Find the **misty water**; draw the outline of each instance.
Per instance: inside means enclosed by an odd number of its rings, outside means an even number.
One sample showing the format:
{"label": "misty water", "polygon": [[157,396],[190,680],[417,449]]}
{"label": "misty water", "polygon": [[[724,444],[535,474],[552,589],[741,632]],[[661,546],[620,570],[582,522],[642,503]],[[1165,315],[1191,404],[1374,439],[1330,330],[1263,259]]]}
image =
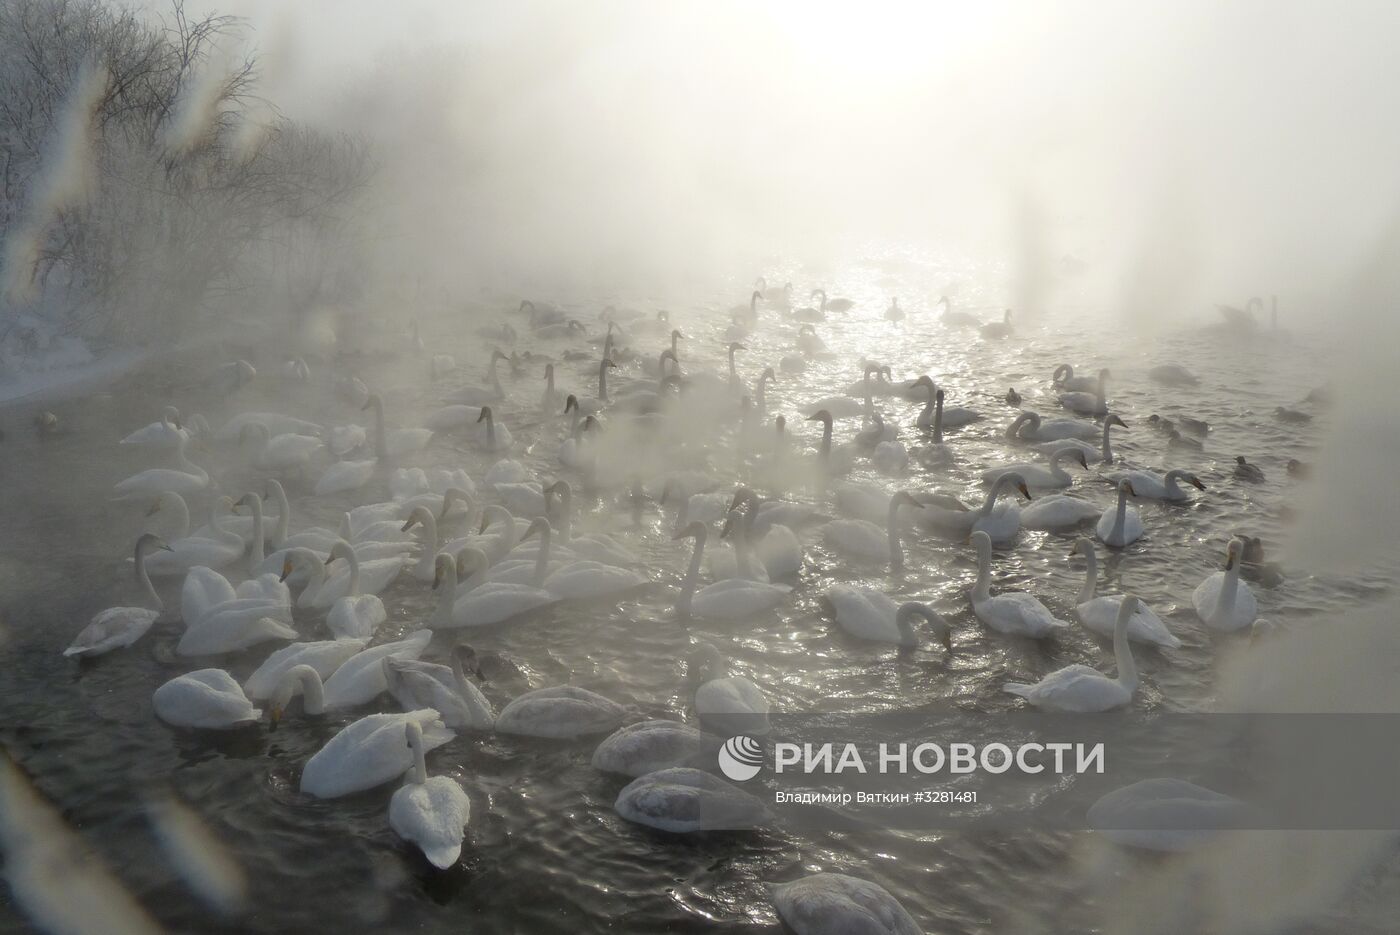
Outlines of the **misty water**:
{"label": "misty water", "polygon": [[[392,700],[312,719],[294,709],[274,733],[262,725],[228,732],[173,730],[153,716],[150,693],[179,672],[217,664],[242,681],[278,643],[207,661],[175,656],[181,624],[161,622],[135,647],[77,665],[59,654],[92,614],[133,594],[127,553],[139,531],[161,527],[144,502],[109,502],[111,485],[152,461],[115,443],[171,402],[218,425],[239,410],[278,411],[330,425],[367,419],[335,394],[335,378],[352,373],[383,393],[389,425],[417,425],[459,383],[482,383],[493,341],[477,330],[506,321],[525,336],[512,349],[539,354],[517,376],[500,366],[507,397],[495,411],[515,435],[514,456],[537,478],[569,477],[586,527],[609,531],[638,552],[649,584],[616,600],[556,606],[497,627],[437,633],[426,659],[465,639],[481,654],[484,690],[498,708],[523,690],[577,684],[635,708],[636,716],[693,719],[684,659],[693,640],[710,639],[766,693],[775,711],[885,711],[951,698],[964,710],[994,712],[1021,705],[1000,686],[1075,662],[1111,669],[1112,647],[1076,626],[1045,642],[1005,637],[982,627],[968,606],[976,555],[967,543],[910,534],[905,571],[859,570],[824,550],[815,526],[802,531],[807,560],[789,602],[750,621],[718,623],[678,618],[673,607],[691,543],[671,541],[675,511],[651,502],[633,528],[622,477],[594,492],[556,457],[568,423],[539,409],[545,359],[555,360],[560,387],[594,394],[603,306],[669,312],[686,372],[724,374],[729,309],[744,302],[747,280],[715,279],[723,285],[690,296],[590,295],[550,297],[587,326],[589,339],[532,339],[517,296],[493,296],[417,314],[429,352],[455,354],[458,370],[430,383],[427,359],[412,352],[400,318],[362,326],[362,356],[311,358],[309,384],[282,380],[282,357],[265,340],[254,349],[259,378],[231,395],[209,389],[209,372],[226,350],[192,352],[137,371],[106,389],[52,405],[62,429],[46,439],[13,430],[0,452],[6,491],[0,698],[5,746],[158,920],[177,930],[507,932],[777,931],[765,884],[819,871],[845,872],[884,885],[930,932],[1090,931],[1117,915],[1116,883],[1152,875],[1159,865],[1084,834],[794,833],[783,829],[676,836],[626,823],[612,809],[624,779],[599,773],[588,762],[597,738],[563,742],[467,732],[429,756],[430,771],[459,779],[474,807],[461,862],[446,873],[433,871],[385,822],[390,787],[325,802],[297,792],[301,766],[342,726]],[[1284,315],[1287,331],[1236,335],[1214,325],[1183,327],[1150,342],[1128,341],[1108,317],[1052,310],[1001,340],[941,324],[928,297],[952,290],[956,307],[989,322],[1001,317],[990,275],[902,251],[869,252],[816,279],[799,266],[766,268],[768,283],[819,284],[857,305],[817,326],[831,352],[768,386],[768,416],[787,415],[794,461],[811,462],[821,425],[800,418],[805,402],[846,391],[867,358],[890,366],[897,382],[926,373],[983,419],[946,435],[957,458],[949,468],[881,475],[863,458],[848,480],[917,491],[939,488],[980,503],[982,469],[1035,456],[1002,436],[1016,412],[1003,398],[1014,385],[1025,408],[1058,415],[1050,373],[1066,361],[1083,374],[1110,367],[1109,406],[1130,428],[1113,430],[1115,453],[1134,467],[1193,469],[1207,487],[1182,505],[1140,501],[1146,535],[1122,551],[1099,548],[1103,591],[1140,594],[1184,642],[1180,650],[1139,650],[1138,710],[1196,711],[1213,703],[1219,659],[1250,642],[1209,633],[1191,610],[1191,589],[1219,567],[1230,535],[1255,535],[1276,552],[1305,487],[1284,468],[1289,458],[1312,462],[1329,428],[1328,409],[1303,403],[1337,351],[1329,336]],[[250,910],[236,920],[210,915],[157,851],[139,804],[172,790],[207,822],[250,878]],[[934,640],[910,652],[859,642],[840,632],[819,599],[836,582],[867,584],[931,603],[955,625],[951,657]],[[1331,577],[1283,565],[1278,576],[1254,584],[1262,617],[1286,632],[1369,603],[1394,586],[1394,570]],[[1030,590],[1066,618],[1083,580],[1083,563],[1067,558],[1074,537],[1023,530],[1013,546],[996,550],[993,588]],[[732,413],[698,462],[694,452],[645,451],[646,489],[655,496],[667,471],[704,469],[723,492],[741,479]],[[310,478],[286,477],[294,527],[332,525],[352,505],[389,499],[384,467],[362,490],[314,498]],[[798,323],[764,302],[736,366],[746,386],[794,349]],[[1382,931],[1389,888],[1372,879],[1300,931]],[[425,623],[435,602],[429,587],[404,574],[382,594],[389,616],[374,642],[389,641]],[[449,431],[397,465],[464,468],[479,481],[496,457]],[[191,453],[229,496],[262,489],[262,478],[234,448],[207,446]],[[1203,452],[1170,451],[1150,415],[1207,420]],[[665,328],[625,339],[637,356],[611,374],[614,385],[653,380],[640,365],[668,345]],[[911,449],[928,439],[913,423],[921,405],[894,395],[874,400]],[[1189,366],[1201,383],[1174,389],[1148,380],[1148,368],[1165,362]],[[1091,470],[1072,469],[1076,491],[1107,508],[1115,493]],[[800,486],[783,493],[838,513],[828,493]],[[296,615],[303,639],[327,638],[318,613]],[[1264,469],[1261,484],[1234,477],[1237,454]],[[1276,406],[1306,409],[1310,423],[1280,422]],[[883,313],[896,294],[909,317],[895,325]],[[178,606],[179,577],[160,585],[167,606]],[[860,419],[838,420],[836,442],[849,441]]]}

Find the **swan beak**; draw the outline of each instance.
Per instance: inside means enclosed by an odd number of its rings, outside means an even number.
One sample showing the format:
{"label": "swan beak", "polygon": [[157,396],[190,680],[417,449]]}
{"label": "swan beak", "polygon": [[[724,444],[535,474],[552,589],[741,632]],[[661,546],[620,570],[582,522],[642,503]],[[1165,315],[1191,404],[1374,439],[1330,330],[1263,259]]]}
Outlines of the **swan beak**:
{"label": "swan beak", "polygon": [[1020,492],[1028,501],[1033,499],[1025,483],[1021,483],[1017,485]]}
{"label": "swan beak", "polygon": [[1131,483],[1128,483],[1126,486],[1129,495],[1136,497],[1137,495]]}
{"label": "swan beak", "polygon": [[149,517],[160,511],[160,501],[156,500],[147,511],[145,515]]}
{"label": "swan beak", "polygon": [[1225,564],[1225,570],[1229,571],[1233,569],[1235,562],[1235,556],[1232,554],[1227,555],[1227,560]]}
{"label": "swan beak", "polygon": [[163,542],[157,547],[161,550],[174,553],[172,552],[176,551],[169,545]]}
{"label": "swan beak", "polygon": [[478,530],[478,535],[484,534],[488,526],[488,522],[487,518],[483,515],[480,526]]}
{"label": "swan beak", "polygon": [[284,562],[279,581],[285,583],[286,579],[290,576],[293,570],[293,564],[290,558],[284,561]]}
{"label": "swan beak", "polygon": [[441,568],[439,567],[435,569],[435,573],[431,588],[435,590],[440,586],[442,579],[442,575]]}
{"label": "swan beak", "polygon": [[1197,477],[1193,476],[1188,479],[1193,486],[1202,491],[1207,489],[1205,485]]}
{"label": "swan beak", "polygon": [[410,530],[418,521],[416,517],[410,517],[403,525],[400,530],[401,532]]}
{"label": "swan beak", "polygon": [[274,706],[270,709],[269,716],[270,725],[269,732],[276,732],[283,713],[282,706]]}
{"label": "swan beak", "polygon": [[946,652],[950,654],[953,652],[951,633],[951,628],[943,627],[941,635],[941,642]]}

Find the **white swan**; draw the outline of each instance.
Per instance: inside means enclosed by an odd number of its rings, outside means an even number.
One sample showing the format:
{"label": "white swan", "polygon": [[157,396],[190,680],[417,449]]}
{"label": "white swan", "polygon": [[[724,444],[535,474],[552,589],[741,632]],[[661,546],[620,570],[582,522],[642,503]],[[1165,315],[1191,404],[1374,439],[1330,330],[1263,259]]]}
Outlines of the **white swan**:
{"label": "white swan", "polygon": [[503,708],[496,720],[496,732],[552,739],[568,739],[614,731],[628,714],[625,707],[592,691],[573,686],[557,686],[531,691],[518,696]]}
{"label": "white swan", "polygon": [[990,591],[992,541],[986,532],[979,531],[971,533],[970,540],[978,549],[978,577],[970,596],[975,615],[991,629],[1005,634],[1043,638],[1059,629],[1069,627],[1068,623],[1055,617],[1040,601],[1028,593],[1020,591],[1006,592],[993,596]]}
{"label": "white swan", "polygon": [[1110,373],[1108,369],[1101,369],[1094,387],[1091,391],[1072,391],[1059,394],[1058,399],[1062,407],[1081,415],[1102,415],[1107,412],[1106,395],[1106,383]]}
{"label": "white swan", "polygon": [[201,416],[195,416],[189,429],[183,427],[180,422],[179,410],[175,407],[167,405],[163,407],[160,419],[132,432],[122,439],[118,444],[163,449],[178,447],[180,439],[193,437],[194,419],[206,425]]}
{"label": "white swan", "polygon": [[1003,339],[1010,336],[1013,332],[1012,317],[1012,310],[1008,308],[1004,312],[1002,320],[981,325],[979,330],[983,337],[989,339]]}
{"label": "white swan", "polygon": [[820,296],[821,302],[819,309],[822,313],[829,312],[844,313],[854,307],[854,301],[841,297],[828,299],[826,292],[821,288],[815,288],[810,294],[809,298]]}
{"label": "white swan", "polygon": [[197,626],[217,613],[223,625],[230,625],[235,618],[255,619],[261,615],[268,615],[290,624],[290,596],[285,586],[279,582],[276,575],[266,574],[241,582],[236,589],[220,572],[203,566],[197,566],[188,572],[182,585],[181,596],[181,615],[186,629]]}
{"label": "white swan", "polygon": [[497,361],[510,361],[499,348],[493,350],[488,366],[488,376],[491,386],[465,385],[449,393],[444,399],[449,403],[477,407],[494,404],[504,399],[505,395],[497,373]]}
{"label": "white swan", "polygon": [[920,935],[922,930],[900,903],[883,886],[839,873],[818,873],[792,882],[770,886],[773,903],[781,920],[798,935]]}
{"label": "white swan", "polygon": [[899,531],[898,510],[903,505],[922,511],[923,505],[909,493],[901,491],[892,496],[887,507],[886,524],[884,528],[865,520],[855,519],[834,520],[822,527],[823,542],[832,550],[857,561],[872,562],[888,560],[891,570],[903,568],[904,560]]}
{"label": "white swan", "polygon": [[361,651],[345,661],[325,683],[324,701],[327,708],[343,708],[366,704],[388,689],[383,664],[385,657],[417,659],[426,648],[432,637],[431,630],[419,629],[398,641],[377,645]]}
{"label": "white swan", "polygon": [[583,559],[614,565],[635,565],[638,561],[637,555],[616,541],[613,537],[600,533],[590,533],[574,536],[572,526],[572,487],[566,480],[559,480],[544,491],[547,498],[557,498],[559,507],[555,514],[559,544]]}
{"label": "white swan", "polygon": [[1166,364],[1153,367],[1148,372],[1149,378],[1162,384],[1177,386],[1194,385],[1199,382],[1198,378],[1183,366],[1175,364]]}
{"label": "white swan", "polygon": [[245,412],[234,416],[227,421],[214,436],[214,441],[223,445],[238,442],[247,424],[262,423],[273,434],[291,433],[315,436],[319,436],[324,430],[321,425],[278,413],[264,412]]}
{"label": "white swan", "polygon": [[1102,511],[1099,506],[1078,496],[1063,494],[1055,494],[1045,497],[1038,498],[1021,510],[1020,523],[1027,529],[1041,531],[1062,531],[1072,529],[1099,517]]}
{"label": "white swan", "polygon": [[[1092,540],[1080,537],[1070,555],[1081,554],[1086,558],[1085,581],[1072,614],[1085,628],[1098,635],[1112,637],[1120,605],[1123,599],[1122,595],[1110,596],[1096,596],[1097,558]],[[1137,611],[1133,614],[1127,632],[1130,639],[1167,648],[1178,648],[1182,643],[1146,603],[1139,599]]]}
{"label": "white swan", "polygon": [[[352,570],[357,573],[353,582],[359,589],[358,593],[374,595],[383,590],[399,575],[403,566],[402,558],[396,557],[362,562],[347,543],[341,540],[335,545],[344,545],[354,559],[353,570],[345,553],[332,554],[324,563],[314,551],[304,548],[286,549],[281,578],[285,581],[297,568],[308,572],[308,580],[297,600],[296,606],[305,609],[329,609],[342,597],[356,592],[352,591]],[[347,562],[345,568],[328,576],[325,567],[338,558]]]}
{"label": "white swan", "polygon": [[678,721],[661,719],[643,721],[622,727],[603,740],[594,751],[591,762],[595,769],[636,778],[655,771],[675,767],[705,768],[714,765],[722,741],[719,737]]}
{"label": "white swan", "polygon": [[1129,480],[1123,480],[1118,483],[1118,495],[1116,504],[1103,512],[1096,526],[1096,533],[1099,539],[1107,545],[1114,547],[1123,547],[1139,539],[1143,533],[1143,525],[1137,510],[1128,506],[1127,497],[1135,495],[1134,485]]}
{"label": "white swan", "polygon": [[154,497],[168,490],[187,496],[203,491],[209,484],[208,472],[187,460],[186,451],[189,441],[188,437],[181,437],[174,449],[176,468],[152,468],[142,471],[119,482],[114,488],[116,499],[125,499],[137,497]]}
{"label": "white swan", "polygon": [[348,580],[346,592],[335,600],[327,614],[326,625],[336,639],[369,640],[379,626],[387,620],[387,613],[381,599],[373,593],[360,593],[360,562],[351,546],[342,540],[333,545],[326,564],[338,559],[344,560],[348,567]]}
{"label": "white swan", "polygon": [[401,428],[386,432],[384,423],[383,402],[380,396],[372,393],[362,409],[372,409],[374,416],[373,434],[376,458],[382,460],[399,457],[421,450],[427,446],[433,435],[432,430],[425,428]]}
{"label": "white swan", "polygon": [[443,726],[435,710],[424,709],[400,714],[371,714],[348,725],[339,732],[306,763],[300,781],[301,792],[321,798],[334,798],[373,788],[403,776],[414,764],[414,752],[406,744],[405,725],[412,720],[422,728],[422,745],[425,750],[435,749],[453,739],[455,734]]}
{"label": "white swan", "polygon": [[1110,429],[1115,426],[1127,428],[1127,424],[1117,414],[1109,413],[1104,416],[1102,428],[1102,437],[1101,446],[1097,448],[1088,442],[1074,438],[1059,439],[1033,444],[1032,447],[1044,455],[1050,456],[1057,452],[1066,448],[1076,448],[1084,454],[1086,461],[1112,464],[1114,460],[1110,440]]}
{"label": "white swan", "polygon": [[484,424],[484,430],[479,430],[474,440],[477,445],[488,451],[503,451],[509,449],[513,443],[513,438],[507,426],[496,424],[492,408],[484,405],[476,422]]}
{"label": "white swan", "polygon": [[1063,465],[1067,463],[1076,463],[1087,470],[1087,460],[1083,452],[1075,448],[1064,448],[1051,455],[1048,466],[1028,463],[1016,463],[986,470],[981,474],[981,479],[984,484],[994,483],[1002,474],[1018,473],[1029,487],[1052,489],[1067,487],[1074,481]]}
{"label": "white swan", "polygon": [[470,800],[457,781],[447,776],[428,777],[425,756],[425,744],[421,723],[409,719],[404,726],[407,745],[411,752],[413,763],[408,779],[393,795],[389,803],[388,817],[390,826],[401,838],[418,847],[431,864],[440,869],[446,869],[454,865],[460,856],[465,827],[470,821]]}
{"label": "white swan", "polygon": [[299,693],[303,696],[303,715],[318,716],[325,712],[324,691],[322,677],[311,664],[297,664],[282,672],[269,698],[269,729],[275,731],[287,707],[295,695]]}
{"label": "white swan", "polygon": [[458,594],[457,581],[460,574],[471,570],[474,578],[484,579],[490,568],[490,559],[478,548],[463,549],[456,560],[447,555],[438,555],[436,562],[436,576],[433,587],[440,595],[437,608],[427,625],[434,629],[445,629],[484,626],[500,623],[531,611],[557,602],[557,598],[545,589],[529,585],[488,581],[474,585],[463,594]]}
{"label": "white swan", "polygon": [[373,459],[354,461],[338,461],[328,466],[318,479],[313,489],[317,496],[325,496],[360,489],[373,477],[378,461]]}
{"label": "white swan", "polygon": [[1257,618],[1257,601],[1248,585],[1240,580],[1240,563],[1244,545],[1235,537],[1228,544],[1224,570],[1210,575],[1193,591],[1193,605],[1199,618],[1212,630],[1227,632],[1248,628]]}
{"label": "white swan", "polygon": [[1052,387],[1062,391],[1070,391],[1091,392],[1097,389],[1099,385],[1100,376],[1076,376],[1072,365],[1066,363],[1058,365],[1052,375]]}
{"label": "white swan", "polygon": [[807,421],[820,421],[823,426],[823,434],[818,453],[818,466],[825,475],[830,476],[848,473],[854,465],[857,450],[853,445],[845,444],[833,447],[832,441],[833,427],[833,419],[831,411],[824,408],[807,417]]}
{"label": "white swan", "polygon": [[763,801],[727,782],[699,769],[676,767],[649,773],[634,780],[621,790],[615,802],[616,813],[627,821],[673,833],[684,833],[723,830],[749,830],[767,823],[772,817]]}
{"label": "white swan", "polygon": [[975,410],[964,407],[944,407],[944,391],[937,387],[929,376],[923,375],[910,384],[911,389],[918,387],[926,388],[927,396],[925,404],[916,421],[919,428],[933,428],[936,422],[943,428],[958,428],[983,419],[982,415]]}
{"label": "white swan", "polygon": [[241,444],[253,444],[252,464],[259,469],[275,471],[285,471],[304,468],[310,460],[323,446],[322,438],[292,433],[272,435],[266,425],[259,422],[251,422],[244,426],[240,439]]}
{"label": "white swan", "polygon": [[736,734],[760,735],[768,733],[770,706],[760,689],[747,677],[730,675],[728,663],[716,647],[708,641],[697,641],[688,659],[688,667],[692,682],[698,683],[694,695],[695,713],[704,727],[721,736]]}
{"label": "white swan", "polygon": [[922,508],[915,516],[915,524],[941,535],[966,536],[975,531],[985,532],[997,545],[1009,543],[1017,537],[1021,524],[1021,507],[1013,500],[1001,500],[1001,494],[1015,492],[1031,500],[1029,489],[1021,475],[1013,471],[1002,474],[992,483],[979,510],[970,510],[954,496],[936,494],[917,497]]}
{"label": "white swan", "polygon": [[275,651],[244,681],[243,690],[252,700],[267,700],[273,698],[284,678],[298,666],[305,666],[313,670],[320,680],[327,679],[345,662],[363,649],[366,644],[364,640],[339,639],[322,641],[295,643]]}
{"label": "white swan", "polygon": [[1096,713],[1129,704],[1140,682],[1127,633],[1131,619],[1138,609],[1138,598],[1125,594],[1120,603],[1114,627],[1114,649],[1118,672],[1117,678],[1110,678],[1092,667],[1076,664],[1056,670],[1035,684],[1009,682],[1004,687],[1004,691],[1024,697],[1033,706],[1051,711],[1074,713]]}
{"label": "white swan", "polygon": [[1114,790],[1099,798],[1087,811],[1088,824],[1114,844],[1160,852],[1176,853],[1195,849],[1223,830],[1240,827],[1247,816],[1247,805],[1237,799],[1183,780],[1168,778],[1155,778],[1142,780]]}
{"label": "white swan", "polygon": [[162,612],[163,604],[151,581],[146,569],[147,555],[153,550],[165,550],[169,548],[159,537],[148,533],[139,537],[135,546],[135,574],[148,607],[112,607],[99,612],[77,635],[62,655],[69,657],[86,657],[102,655],[114,649],[130,646],[148,631]]}
{"label": "white swan", "polygon": [[1091,422],[1064,418],[1045,420],[1038,413],[1026,411],[1019,414],[1006,431],[1005,435],[1008,439],[1043,442],[1075,438],[1080,439],[1094,439],[1100,434],[1100,428]]}
{"label": "white swan", "polygon": [[752,548],[758,561],[762,563],[769,579],[788,578],[796,576],[801,569],[804,560],[801,542],[791,527],[779,520],[790,517],[800,522],[802,516],[812,516],[816,511],[809,507],[770,501],[765,511],[755,491],[741,485],[735,492],[731,506],[747,503],[748,509],[743,533],[746,546]]}
{"label": "white swan", "polygon": [[261,718],[261,712],[246,697],[243,690],[227,671],[215,668],[206,668],[175,677],[157,688],[152,699],[154,711],[159,718],[172,726],[207,729],[232,729],[255,723]]}
{"label": "white swan", "polygon": [[946,651],[951,652],[951,628],[943,617],[926,604],[918,602],[897,603],[882,591],[872,588],[835,585],[826,592],[825,597],[834,609],[837,625],[856,638],[877,642],[890,643],[907,648],[918,646],[921,640],[914,628],[914,621],[921,617],[933,627]]}
{"label": "white swan", "polygon": [[709,532],[704,523],[692,522],[673,536],[673,541],[688,538],[695,539],[695,546],[686,576],[682,583],[676,607],[678,614],[715,619],[736,619],[753,615],[772,608],[785,600],[791,591],[789,586],[764,583],[742,578],[731,578],[713,583],[697,590],[704,548]]}
{"label": "white swan", "polygon": [[1180,502],[1189,499],[1189,495],[1180,485],[1180,481],[1184,480],[1199,490],[1206,491],[1205,485],[1195,474],[1183,469],[1171,469],[1165,475],[1143,470],[1115,472],[1103,476],[1117,484],[1127,480],[1132,486],[1134,495],[1141,498],[1158,499],[1173,502]]}
{"label": "white swan", "polygon": [[[156,576],[169,576],[185,574],[190,568],[201,565],[216,568],[224,567],[238,560],[244,553],[245,543],[239,535],[222,527],[222,520],[233,507],[233,502],[227,497],[211,498],[210,511],[210,525],[213,537],[186,536],[176,539],[164,550],[147,558],[147,572]],[[163,493],[151,513],[165,508],[160,505],[165,502],[183,523],[188,527],[188,510],[179,494],[168,491]]]}
{"label": "white swan", "polygon": [[437,710],[447,727],[484,731],[493,729],[496,717],[494,709],[480,689],[466,677],[462,660],[463,655],[475,656],[469,647],[459,646],[450,655],[450,666],[413,659],[388,657],[383,662],[389,693],[407,710],[429,707]]}

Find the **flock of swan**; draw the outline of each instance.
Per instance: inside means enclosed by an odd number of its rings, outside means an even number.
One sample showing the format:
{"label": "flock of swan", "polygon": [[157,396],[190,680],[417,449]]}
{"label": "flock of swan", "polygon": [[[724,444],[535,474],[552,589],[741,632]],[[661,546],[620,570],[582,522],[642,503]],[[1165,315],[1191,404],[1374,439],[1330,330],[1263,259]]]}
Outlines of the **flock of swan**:
{"label": "flock of swan", "polygon": [[[911,648],[931,637],[951,654],[957,627],[927,602],[895,599],[884,583],[925,535],[966,542],[978,565],[969,601],[976,620],[995,634],[1043,640],[1076,625],[1112,644],[1116,675],[1077,664],[1003,687],[1033,707],[1091,713],[1131,704],[1139,683],[1133,645],[1173,649],[1182,642],[1141,597],[1098,590],[1098,555],[1151,537],[1135,503],[1148,499],[1181,504],[1206,490],[1182,449],[1168,443],[1171,469],[1126,464],[1113,452],[1111,429],[1129,430],[1128,420],[1110,407],[1108,370],[1081,377],[1066,363],[1038,394],[1062,412],[1009,409],[1000,435],[1025,458],[981,472],[986,497],[972,505],[921,482],[962,472],[956,430],[997,420],[994,413],[944,405],[948,388],[926,375],[896,381],[889,367],[869,360],[847,391],[794,408],[822,432],[810,449],[772,402],[772,386],[828,353],[816,327],[852,310],[853,302],[813,289],[817,304],[794,308],[793,290],[760,283],[721,327],[726,366],[714,372],[687,361],[683,334],[668,317],[607,309],[600,334],[545,303],[521,302],[517,323],[482,327],[482,335],[520,350],[492,353],[481,385],[453,385],[419,426],[390,426],[391,404],[351,374],[317,385],[305,360],[288,361],[280,379],[335,398],[346,422],[327,426],[281,412],[239,412],[217,429],[170,406],[119,443],[149,453],[151,466],[116,484],[113,496],[138,502],[166,533],[139,535],[132,554],[140,601],[103,610],[77,634],[64,654],[87,659],[133,645],[160,621],[177,631],[176,655],[207,666],[174,677],[154,691],[155,715],[176,729],[213,730],[282,723],[299,697],[301,715],[358,714],[301,767],[301,792],[330,799],[396,782],[386,821],[439,869],[459,861],[472,801],[455,778],[430,774],[428,754],[467,733],[488,731],[555,739],[601,737],[591,763],[628,779],[615,804],[624,819],[674,833],[761,825],[772,818],[761,799],[712,774],[719,744],[730,732],[762,733],[770,710],[762,686],[733,673],[718,646],[697,640],[690,649],[694,721],[638,720],[634,709],[570,684],[529,691],[497,711],[482,689],[474,652],[463,643],[430,654],[437,633],[529,624],[541,609],[612,599],[662,582],[640,553],[644,512],[659,508],[674,548],[691,550],[673,598],[678,616],[703,620],[746,622],[790,602],[816,541],[831,560],[865,572],[868,585],[833,584],[822,598],[838,627],[858,639]],[[822,873],[771,887],[778,914],[797,932],[915,932],[919,926],[882,886],[842,874]],[[1015,541],[1023,528],[1058,533],[1086,571],[1070,620],[1057,617],[1034,592],[996,587],[996,550]],[[1241,575],[1248,541],[1222,543],[1222,566],[1196,587],[1191,602],[1204,628],[1247,632],[1258,616],[1257,599]],[[386,603],[413,587],[433,590],[435,607],[419,628],[385,639]],[[757,333],[795,332],[792,353],[757,370],[752,386],[741,371],[746,339]],[[941,323],[999,341],[1015,334],[1011,313],[986,324],[942,301]],[[412,466],[424,448],[445,444],[475,452],[485,471]],[[260,481],[229,494],[196,459],[215,450]],[[463,370],[449,354],[428,353],[416,323],[404,350],[424,357],[434,387]],[[293,504],[354,502],[333,528],[298,525]],[[214,662],[276,646],[242,683]],[[844,479],[853,469],[864,466],[899,480],[900,490]],[[238,388],[257,377],[251,363],[231,364]],[[1150,378],[1170,385],[1191,376],[1170,366]],[[1210,427],[1183,417],[1170,430],[1200,435]],[[189,510],[201,499],[208,521],[193,529]],[[576,504],[581,492],[598,508],[586,521]],[[523,452],[549,468],[536,472],[514,457]],[[524,390],[526,375],[543,378],[539,394]],[[632,350],[651,338],[659,347],[653,356]],[[906,430],[893,418],[907,406],[912,422]],[[156,580],[180,598],[168,607]],[[497,370],[519,375],[508,391]],[[551,357],[533,350],[559,341]]]}

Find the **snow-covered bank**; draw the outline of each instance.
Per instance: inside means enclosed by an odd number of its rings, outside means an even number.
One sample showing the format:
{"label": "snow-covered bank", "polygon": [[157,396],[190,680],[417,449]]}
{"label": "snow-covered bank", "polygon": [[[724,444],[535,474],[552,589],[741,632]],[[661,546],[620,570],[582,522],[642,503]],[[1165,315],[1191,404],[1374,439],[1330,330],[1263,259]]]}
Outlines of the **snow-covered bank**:
{"label": "snow-covered bank", "polygon": [[7,379],[0,379],[0,408],[31,404],[44,400],[65,398],[83,393],[110,382],[138,368],[152,358],[154,352],[139,350],[119,350],[98,358],[90,356],[82,362],[26,370]]}

